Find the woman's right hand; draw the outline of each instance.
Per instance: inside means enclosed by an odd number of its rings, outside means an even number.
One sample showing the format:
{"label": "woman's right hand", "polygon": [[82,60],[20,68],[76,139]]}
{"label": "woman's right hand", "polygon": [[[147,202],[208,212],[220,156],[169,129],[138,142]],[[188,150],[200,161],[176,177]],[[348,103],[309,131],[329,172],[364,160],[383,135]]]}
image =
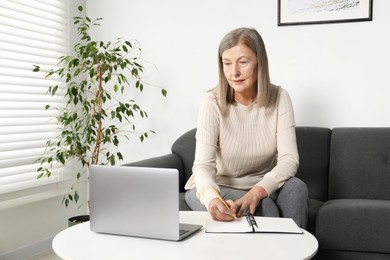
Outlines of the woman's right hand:
{"label": "woman's right hand", "polygon": [[[223,203],[217,198],[215,198],[209,203],[208,210],[213,218],[214,220],[223,221],[230,221],[235,220],[237,219],[236,215],[234,211],[225,207]],[[226,202],[231,208],[234,204],[235,203],[231,200],[227,200]]]}

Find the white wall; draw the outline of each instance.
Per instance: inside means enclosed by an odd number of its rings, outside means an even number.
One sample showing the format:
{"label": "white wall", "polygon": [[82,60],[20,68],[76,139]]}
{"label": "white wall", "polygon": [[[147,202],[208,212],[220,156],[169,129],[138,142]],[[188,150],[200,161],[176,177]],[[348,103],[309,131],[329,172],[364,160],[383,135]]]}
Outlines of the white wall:
{"label": "white wall", "polygon": [[0,211],[0,258],[5,260],[24,259],[30,256],[49,250],[51,247],[51,241],[56,234],[68,227],[68,218],[76,215],[85,214],[85,206],[80,209],[75,204],[66,209],[61,203],[62,197],[49,199],[34,203],[29,204]]}
{"label": "white wall", "polygon": [[263,36],[268,51],[272,81],[286,88],[290,94],[295,108],[297,125],[333,127],[354,126],[390,126],[390,86],[389,82],[390,38],[389,32],[390,20],[390,0],[375,0],[372,22],[344,23],[333,24],[277,27],[277,1],[267,1],[249,0],[244,1],[222,0],[199,0],[195,1],[159,0],[134,1],[112,0],[109,3],[103,0],[87,0],[87,14],[92,17],[103,17],[102,26],[94,33],[98,38],[107,40],[122,37],[130,39],[135,38],[141,42],[145,59],[153,63],[158,69],[150,68],[147,81],[168,88],[168,98],[165,100],[159,97],[157,89],[151,89],[140,101],[149,113],[149,120],[139,122],[140,127],[156,129],[157,133],[142,144],[135,140],[121,148],[127,162],[168,153],[172,143],[179,135],[196,126],[198,105],[205,91],[217,84],[217,49],[222,36],[232,29],[242,26],[255,27]]}

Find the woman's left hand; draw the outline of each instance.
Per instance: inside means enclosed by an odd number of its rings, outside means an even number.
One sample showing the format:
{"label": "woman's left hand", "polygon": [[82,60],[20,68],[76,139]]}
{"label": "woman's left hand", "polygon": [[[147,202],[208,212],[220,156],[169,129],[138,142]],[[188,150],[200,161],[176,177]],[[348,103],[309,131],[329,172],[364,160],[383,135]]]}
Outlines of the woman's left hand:
{"label": "woman's left hand", "polygon": [[243,216],[245,213],[248,208],[252,216],[255,212],[256,208],[261,200],[264,198],[268,197],[268,195],[264,188],[260,186],[253,186],[251,190],[250,190],[242,197],[234,202],[234,204],[230,206],[234,212],[236,212],[237,217]]}

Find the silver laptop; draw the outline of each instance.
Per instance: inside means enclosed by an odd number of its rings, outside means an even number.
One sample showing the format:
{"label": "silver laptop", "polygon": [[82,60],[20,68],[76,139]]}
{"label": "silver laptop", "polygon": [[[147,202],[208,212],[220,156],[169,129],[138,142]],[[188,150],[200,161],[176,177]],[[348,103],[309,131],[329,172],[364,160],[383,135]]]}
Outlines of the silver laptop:
{"label": "silver laptop", "polygon": [[179,224],[179,177],[177,169],[135,167],[123,166],[101,166],[93,165],[89,167],[90,173],[90,227],[93,232],[150,238],[178,241],[183,239],[196,232],[202,227],[201,225],[183,224]]}

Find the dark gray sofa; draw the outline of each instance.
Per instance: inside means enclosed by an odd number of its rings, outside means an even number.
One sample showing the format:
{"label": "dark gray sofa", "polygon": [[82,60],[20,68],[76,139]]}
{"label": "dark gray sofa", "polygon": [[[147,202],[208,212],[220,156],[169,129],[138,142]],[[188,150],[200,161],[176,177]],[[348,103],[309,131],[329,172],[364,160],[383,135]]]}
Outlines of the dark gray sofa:
{"label": "dark gray sofa", "polygon": [[[390,259],[390,128],[337,128],[333,129],[314,127],[296,127],[298,150],[300,157],[300,164],[297,174],[307,185],[309,192],[309,212],[308,231],[315,235],[319,242],[319,250],[314,259]],[[178,138],[172,147],[172,153],[161,156],[127,164],[140,166],[174,168],[178,169],[180,174],[180,210],[190,210],[184,199],[184,185],[191,173],[195,149],[195,135],[196,129],[192,129]]]}

